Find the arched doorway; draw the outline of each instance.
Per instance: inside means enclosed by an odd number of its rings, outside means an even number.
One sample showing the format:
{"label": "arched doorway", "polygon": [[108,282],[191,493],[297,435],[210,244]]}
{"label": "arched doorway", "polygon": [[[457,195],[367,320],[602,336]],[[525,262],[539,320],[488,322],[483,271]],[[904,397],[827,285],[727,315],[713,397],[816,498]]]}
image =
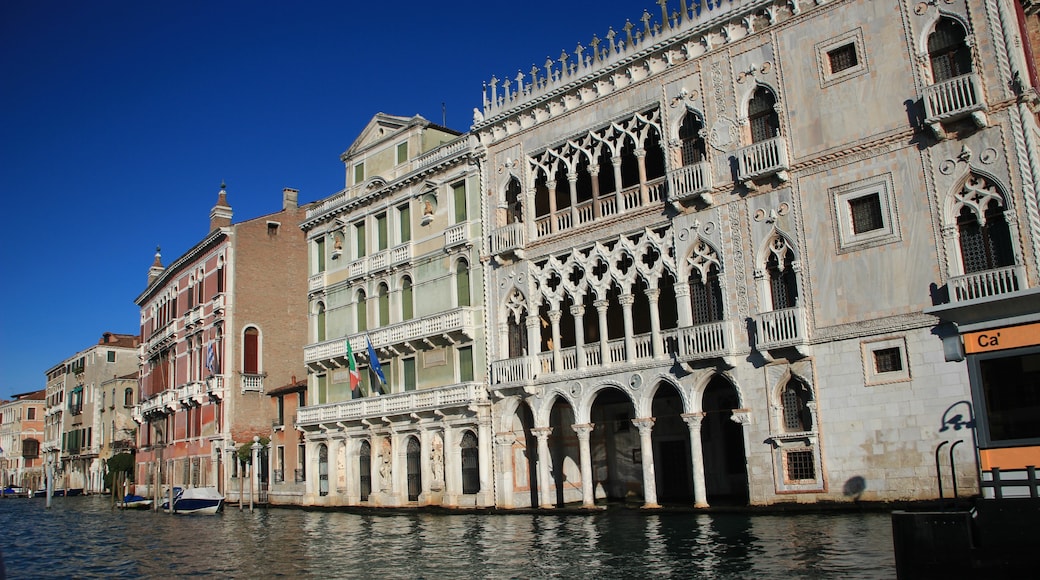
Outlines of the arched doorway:
{"label": "arched doorway", "polygon": [[581,482],[579,450],[577,436],[572,427],[576,422],[573,409],[567,401],[561,398],[554,402],[550,416],[549,424],[552,429],[548,443],[550,454],[549,462],[551,481],[555,489],[555,505],[560,506],[581,500]]}
{"label": "arched doorway", "polygon": [[368,501],[372,489],[371,468],[371,444],[366,439],[361,443],[359,455],[359,488],[361,501]]}
{"label": "arched doorway", "polygon": [[693,502],[692,465],[689,437],[689,428],[682,418],[684,408],[682,399],[677,389],[671,384],[662,382],[655,393],[652,404],[652,415],[655,419],[652,433],[658,502],[679,503],[688,505]]}
{"label": "arched doorway", "polygon": [[421,446],[418,440],[414,435],[408,438],[406,450],[407,476],[407,492],[409,501],[417,501],[422,490],[421,471]]}
{"label": "arched doorway", "polygon": [[594,495],[597,499],[604,498],[609,501],[642,500],[644,496],[640,439],[638,432],[632,422],[636,415],[634,405],[625,393],[615,388],[606,388],[597,393],[589,417],[595,426],[590,436],[590,450],[592,461]]}
{"label": "arched doorway", "polygon": [[537,463],[537,440],[532,431],[534,424],[533,414],[529,406],[525,403],[521,403],[517,409],[513,429],[516,441],[513,446],[514,490],[519,493],[527,492],[530,507],[537,506],[539,489],[536,467]]}
{"label": "arched doorway", "polygon": [[470,430],[466,430],[463,435],[461,441],[461,465],[463,494],[477,494],[480,490],[478,441],[476,435]]}
{"label": "arched doorway", "polygon": [[734,386],[723,377],[715,376],[704,391],[702,402],[702,408],[705,414],[701,428],[701,435],[704,461],[706,494],[710,505],[745,505],[748,501],[748,483],[743,431],[742,425],[732,420],[734,409],[739,408],[739,396]]}
{"label": "arched doorway", "polygon": [[320,496],[327,496],[329,492],[329,476],[328,447],[324,443],[319,445],[318,453],[319,457],[319,492]]}

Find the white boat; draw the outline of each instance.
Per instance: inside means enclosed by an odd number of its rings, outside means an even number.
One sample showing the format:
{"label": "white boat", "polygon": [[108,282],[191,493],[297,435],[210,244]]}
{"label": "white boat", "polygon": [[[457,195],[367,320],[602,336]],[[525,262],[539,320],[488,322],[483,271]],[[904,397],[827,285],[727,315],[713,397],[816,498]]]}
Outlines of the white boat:
{"label": "white boat", "polygon": [[[174,487],[173,508],[173,513],[190,514],[215,514],[222,510],[225,498],[213,487],[196,487],[188,488]],[[169,500],[168,498],[160,505],[164,511],[169,511]]]}
{"label": "white boat", "polygon": [[117,504],[120,508],[127,509],[147,509],[152,506],[153,500],[137,495],[129,494],[124,497],[123,501]]}

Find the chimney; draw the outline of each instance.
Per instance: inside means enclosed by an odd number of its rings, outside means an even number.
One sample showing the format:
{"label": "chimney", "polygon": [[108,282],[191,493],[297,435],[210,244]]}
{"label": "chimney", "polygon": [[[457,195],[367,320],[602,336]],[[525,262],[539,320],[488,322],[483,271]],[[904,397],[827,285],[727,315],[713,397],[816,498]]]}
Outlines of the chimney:
{"label": "chimney", "polygon": [[160,247],[157,246],[154,261],[148,272],[148,283],[149,287],[159,276],[161,276],[165,269],[161,262],[161,258]]}
{"label": "chimney", "polygon": [[230,226],[232,217],[232,209],[228,204],[226,198],[226,184],[222,182],[220,188],[216,205],[211,209],[210,216],[210,230],[211,232],[219,228]]}
{"label": "chimney", "polygon": [[298,190],[291,188],[283,188],[283,210],[287,211],[296,209],[299,207],[298,202]]}

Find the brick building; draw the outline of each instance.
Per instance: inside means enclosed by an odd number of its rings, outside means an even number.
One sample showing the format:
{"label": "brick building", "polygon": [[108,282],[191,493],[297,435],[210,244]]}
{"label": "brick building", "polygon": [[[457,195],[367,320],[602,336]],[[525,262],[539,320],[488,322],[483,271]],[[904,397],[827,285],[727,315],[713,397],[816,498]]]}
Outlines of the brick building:
{"label": "brick building", "polygon": [[147,288],[135,301],[141,310],[141,350],[140,393],[134,416],[139,425],[136,482],[140,493],[153,493],[157,476],[163,485],[215,486],[232,500],[238,497],[240,470],[234,455],[239,446],[270,435],[274,416],[265,390],[289,383],[292,376],[304,376],[301,354],[306,334],[306,243],[297,225],[306,213],[298,204],[298,191],[283,189],[281,211],[234,224],[223,185],[210,215],[210,233],[166,268],[158,252],[149,273]]}

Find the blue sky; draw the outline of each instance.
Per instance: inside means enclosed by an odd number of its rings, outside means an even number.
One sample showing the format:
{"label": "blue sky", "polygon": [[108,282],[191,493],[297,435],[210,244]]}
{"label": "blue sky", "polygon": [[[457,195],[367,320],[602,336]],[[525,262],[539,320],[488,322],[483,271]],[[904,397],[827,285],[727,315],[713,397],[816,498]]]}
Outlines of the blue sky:
{"label": "blue sky", "polygon": [[419,115],[462,132],[470,128],[473,108],[481,106],[481,85],[493,76],[513,76],[590,40],[638,19],[646,8],[659,20],[660,8],[652,1],[494,3],[473,1],[372,3],[271,1],[3,0],[0,6],[0,199],[6,219],[0,234],[0,398],[45,387],[45,370],[97,342],[103,332],[137,333],[139,314],[133,300],[143,291],[157,245],[167,265],[207,234],[209,213],[223,179],[237,222],[279,210],[282,187],[299,188],[301,204],[323,198],[343,188],[344,171],[338,158],[374,114]]}

